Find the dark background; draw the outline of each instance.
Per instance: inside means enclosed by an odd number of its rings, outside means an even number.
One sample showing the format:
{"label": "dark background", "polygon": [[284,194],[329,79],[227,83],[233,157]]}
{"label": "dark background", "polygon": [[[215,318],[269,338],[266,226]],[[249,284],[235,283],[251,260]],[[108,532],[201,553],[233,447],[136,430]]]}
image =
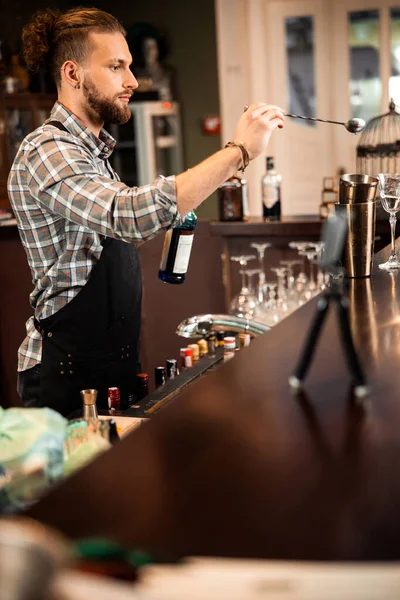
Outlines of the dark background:
{"label": "dark background", "polygon": [[[184,0],[159,0],[126,2],[122,0],[109,1],[81,2],[38,0],[28,4],[27,0],[18,0],[12,1],[0,0],[0,38],[4,54],[20,52],[21,46],[21,29],[36,10],[48,7],[64,11],[76,6],[94,6],[111,13],[118,18],[126,29],[138,22],[149,22],[165,34],[170,52],[164,61],[175,69],[182,121],[185,168],[193,166],[221,147],[220,136],[205,136],[201,130],[201,119],[206,114],[219,114],[218,82],[214,4],[214,0],[203,0],[199,2]],[[216,198],[214,194],[196,211],[199,217],[217,217]]]}

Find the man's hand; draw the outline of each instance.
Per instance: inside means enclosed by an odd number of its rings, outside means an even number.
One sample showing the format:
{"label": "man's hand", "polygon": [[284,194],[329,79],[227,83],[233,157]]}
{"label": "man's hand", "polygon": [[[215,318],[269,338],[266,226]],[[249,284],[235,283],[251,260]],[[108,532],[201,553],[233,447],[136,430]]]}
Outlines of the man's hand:
{"label": "man's hand", "polygon": [[266,150],[273,130],[277,128],[283,128],[285,120],[284,111],[280,107],[263,103],[251,104],[248,109],[241,115],[236,130],[234,141],[243,143],[248,151],[250,159],[254,159],[259,155]]}

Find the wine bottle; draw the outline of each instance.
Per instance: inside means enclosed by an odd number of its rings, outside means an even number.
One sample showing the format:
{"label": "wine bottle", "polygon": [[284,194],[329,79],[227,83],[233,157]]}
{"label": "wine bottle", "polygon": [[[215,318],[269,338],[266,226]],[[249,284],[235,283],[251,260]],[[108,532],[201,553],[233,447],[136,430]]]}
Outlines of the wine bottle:
{"label": "wine bottle", "polygon": [[166,232],[164,242],[159,271],[159,279],[165,282],[173,284],[180,284],[184,282],[188,267],[194,236],[194,232],[197,222],[197,218],[194,212],[190,211],[186,216],[181,224],[173,228]]}
{"label": "wine bottle", "polygon": [[263,213],[263,218],[268,221],[280,220],[281,214],[281,175],[277,173],[274,167],[274,157],[267,157],[266,162],[266,172],[262,179],[262,191]]}

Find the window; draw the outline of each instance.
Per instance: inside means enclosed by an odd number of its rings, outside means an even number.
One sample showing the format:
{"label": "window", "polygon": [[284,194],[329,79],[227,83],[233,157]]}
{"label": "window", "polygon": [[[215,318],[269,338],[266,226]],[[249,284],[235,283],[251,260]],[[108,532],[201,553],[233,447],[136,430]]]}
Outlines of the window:
{"label": "window", "polygon": [[379,10],[365,10],[349,13],[349,40],[351,73],[350,80],[351,117],[363,118],[366,122],[380,113],[382,88],[379,69]]}
{"label": "window", "polygon": [[[316,102],[314,60],[314,25],[312,16],[303,16],[301,17],[289,17],[285,19],[287,64],[288,70],[287,76],[288,80],[289,108],[290,113],[300,115],[316,117]],[[309,121],[300,121],[297,123],[311,127],[315,126],[315,122]]]}
{"label": "window", "polygon": [[392,8],[390,13],[391,19],[390,25],[391,31],[391,76],[389,82],[389,97],[394,99],[395,103],[400,103],[400,7]]}

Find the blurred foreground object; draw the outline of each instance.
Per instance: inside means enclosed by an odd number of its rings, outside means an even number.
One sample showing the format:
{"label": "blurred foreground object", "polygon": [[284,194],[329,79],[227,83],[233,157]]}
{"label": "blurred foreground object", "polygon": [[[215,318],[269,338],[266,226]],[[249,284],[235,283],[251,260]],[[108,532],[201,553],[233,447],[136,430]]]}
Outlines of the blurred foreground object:
{"label": "blurred foreground object", "polygon": [[14,512],[25,509],[30,504],[37,500],[42,490],[46,488],[63,475],[63,465],[64,443],[67,421],[59,413],[48,408],[16,408],[0,409],[0,512]]}
{"label": "blurred foreground object", "polygon": [[0,520],[0,600],[41,600],[47,597],[47,592],[54,576],[60,567],[67,563],[69,555],[68,543],[60,534],[49,528],[43,526],[37,522],[28,518],[7,518]]}

